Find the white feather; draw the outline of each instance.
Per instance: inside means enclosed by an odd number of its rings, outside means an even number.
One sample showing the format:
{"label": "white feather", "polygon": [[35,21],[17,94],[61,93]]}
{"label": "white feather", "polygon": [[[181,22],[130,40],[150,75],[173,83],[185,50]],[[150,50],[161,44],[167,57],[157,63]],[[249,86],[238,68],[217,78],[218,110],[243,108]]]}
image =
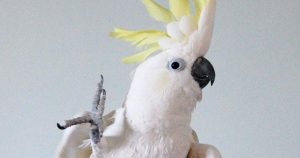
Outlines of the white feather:
{"label": "white feather", "polygon": [[194,46],[197,47],[199,55],[205,55],[207,52],[209,48],[211,42],[213,31],[214,25],[214,21],[216,6],[216,0],[209,0],[209,1],[201,15],[198,26],[198,30],[194,36],[190,38],[194,38],[193,43]]}
{"label": "white feather", "polygon": [[194,17],[190,16],[184,16],[184,18],[183,16],[179,22],[179,27],[181,31],[182,32],[187,36],[188,36],[194,32],[196,30],[197,30],[198,27],[196,21],[195,22]]}
{"label": "white feather", "polygon": [[119,108],[118,110],[117,108],[114,118],[115,118],[114,123],[107,127],[106,128],[103,134],[104,137],[116,137],[122,135],[122,133],[124,133],[125,116],[124,115],[125,109],[123,108]]}
{"label": "white feather", "polygon": [[168,24],[167,25],[167,34],[171,37],[177,40],[182,40],[184,38],[184,34],[180,31],[180,29],[178,25],[178,22],[172,22]]}
{"label": "white feather", "polygon": [[177,44],[177,41],[174,39],[166,37],[163,38],[162,37],[159,41],[159,44],[162,49],[165,50],[170,48],[174,45]]}

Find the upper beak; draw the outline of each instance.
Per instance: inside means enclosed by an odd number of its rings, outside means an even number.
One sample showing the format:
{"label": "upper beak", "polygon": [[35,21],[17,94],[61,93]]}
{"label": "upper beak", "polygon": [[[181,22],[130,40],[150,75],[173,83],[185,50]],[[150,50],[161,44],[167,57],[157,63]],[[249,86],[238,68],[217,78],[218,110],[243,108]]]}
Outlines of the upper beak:
{"label": "upper beak", "polygon": [[192,67],[191,74],[196,82],[198,83],[201,89],[203,89],[210,81],[212,86],[213,85],[215,78],[215,71],[212,65],[206,58],[202,57],[198,57],[194,63]]}

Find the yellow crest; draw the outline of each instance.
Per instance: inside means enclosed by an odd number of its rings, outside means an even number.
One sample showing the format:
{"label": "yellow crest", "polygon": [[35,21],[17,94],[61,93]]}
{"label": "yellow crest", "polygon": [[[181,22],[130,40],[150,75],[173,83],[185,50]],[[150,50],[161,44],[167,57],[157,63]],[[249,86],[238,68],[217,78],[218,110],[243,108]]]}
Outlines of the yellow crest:
{"label": "yellow crest", "polygon": [[[131,56],[126,57],[122,59],[123,62],[128,64],[139,63],[143,62],[144,60],[152,54],[162,49],[159,44],[159,40],[163,38],[168,38],[169,36],[166,31],[152,30],[147,30],[133,31],[117,28],[115,28],[111,35],[113,37],[130,43],[142,51]],[[194,0],[195,10],[192,14],[190,3],[191,4],[189,0],[169,0],[169,9],[164,7],[153,0],[142,0],[151,17],[158,21],[166,23],[170,23],[178,21],[185,16],[191,16],[197,21],[199,21],[199,18],[207,3],[207,0]]]}

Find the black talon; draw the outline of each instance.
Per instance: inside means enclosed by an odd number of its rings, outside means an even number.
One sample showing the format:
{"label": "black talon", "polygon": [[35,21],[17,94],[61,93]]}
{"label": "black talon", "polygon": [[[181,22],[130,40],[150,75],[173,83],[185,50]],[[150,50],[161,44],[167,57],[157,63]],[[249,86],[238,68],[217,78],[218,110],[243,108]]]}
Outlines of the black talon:
{"label": "black talon", "polygon": [[102,93],[104,94],[101,95],[106,96],[106,90],[104,89],[102,89]]}
{"label": "black talon", "polygon": [[103,75],[101,73],[100,78],[101,76],[101,81],[105,80],[104,79]]}
{"label": "black talon", "polygon": [[58,123],[57,122],[57,127],[61,130],[67,129],[66,128]]}

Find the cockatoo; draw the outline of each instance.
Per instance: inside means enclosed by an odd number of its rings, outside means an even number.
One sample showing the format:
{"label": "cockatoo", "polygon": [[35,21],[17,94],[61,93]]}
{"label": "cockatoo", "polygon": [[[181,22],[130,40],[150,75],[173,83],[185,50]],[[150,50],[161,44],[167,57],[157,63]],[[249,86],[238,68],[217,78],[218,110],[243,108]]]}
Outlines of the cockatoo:
{"label": "cockatoo", "polygon": [[[102,117],[105,101],[106,92],[103,88],[103,76],[100,82],[92,112],[84,112],[78,117],[72,120],[66,121],[66,125],[62,125],[58,124],[58,127],[63,129],[74,124],[85,123],[90,123],[73,126],[67,129],[59,146],[56,157],[59,158],[118,158],[184,158],[188,157],[201,158],[221,158],[220,154],[216,148],[210,145],[198,144],[197,136],[190,126],[192,113],[196,106],[202,97],[202,90],[210,81],[212,85],[215,79],[215,72],[213,66],[204,56],[208,50],[211,41],[213,29],[216,4],[216,0],[194,0],[195,4],[195,13],[192,14],[189,0],[169,0],[170,6],[169,10],[152,0],[142,0],[151,16],[155,19],[166,23],[166,32],[154,30],[134,31],[130,31],[122,29],[115,29],[111,36],[130,42],[138,47],[145,50],[135,55],[122,59],[126,63],[139,63],[134,74],[129,91],[122,107]],[[154,53],[159,51],[161,52],[154,55]]]}

